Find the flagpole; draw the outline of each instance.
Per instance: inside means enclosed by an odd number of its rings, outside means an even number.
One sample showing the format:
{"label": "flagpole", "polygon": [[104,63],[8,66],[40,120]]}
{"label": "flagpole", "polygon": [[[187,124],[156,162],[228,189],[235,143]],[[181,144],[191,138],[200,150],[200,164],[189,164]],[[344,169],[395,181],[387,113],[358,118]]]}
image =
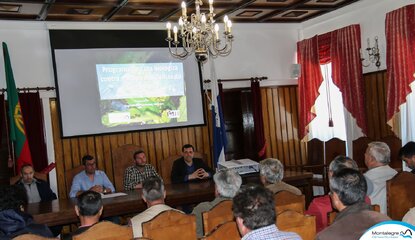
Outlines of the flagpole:
{"label": "flagpole", "polygon": [[[3,104],[4,114],[5,119],[6,136],[8,148],[8,166],[9,168],[13,168],[13,172],[15,172],[15,161],[13,144],[11,141],[9,134],[9,130],[8,117],[6,106],[6,102],[4,99]],[[4,98],[4,94],[3,97]]]}

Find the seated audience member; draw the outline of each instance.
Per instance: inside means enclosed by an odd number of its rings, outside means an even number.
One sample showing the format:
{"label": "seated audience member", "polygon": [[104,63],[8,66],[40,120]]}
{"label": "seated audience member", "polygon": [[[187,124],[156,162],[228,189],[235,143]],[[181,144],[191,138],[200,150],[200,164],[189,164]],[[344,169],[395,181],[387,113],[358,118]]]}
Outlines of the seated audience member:
{"label": "seated audience member", "polygon": [[89,190],[104,194],[114,192],[115,188],[108,178],[106,174],[102,171],[96,169],[96,161],[91,155],[86,155],[82,158],[82,162],[85,167],[85,171],[78,173],[73,179],[71,188],[70,193],[70,197],[72,198],[77,196],[83,192]]}
{"label": "seated audience member", "polygon": [[210,178],[212,174],[212,170],[206,165],[202,159],[194,158],[194,148],[191,144],[187,144],[182,147],[182,157],[174,161],[171,173],[171,181],[174,183],[187,182],[193,180]]}
{"label": "seated audience member", "polygon": [[32,166],[28,164],[26,164],[21,167],[21,179],[15,184],[22,186],[26,191],[29,203],[35,203],[40,202],[51,201],[57,198],[55,193],[51,189],[48,183],[42,180],[38,179],[34,177],[34,170]]}
{"label": "seated audience member", "polygon": [[20,235],[29,233],[46,237],[53,237],[52,233],[46,225],[34,223],[32,216],[24,213],[24,207],[27,203],[27,196],[24,188],[15,185],[9,186],[0,185],[0,239],[11,239],[15,237]]}
{"label": "seated audience member", "polygon": [[368,182],[373,185],[373,189],[371,193],[367,193],[373,205],[374,204],[378,204],[380,207],[380,212],[386,214],[387,209],[386,196],[386,181],[390,179],[397,174],[397,171],[393,169],[388,165],[390,162],[390,150],[387,144],[382,142],[373,142],[369,144],[365,154],[365,163],[369,170],[364,174]]}
{"label": "seated audience member", "polygon": [[242,186],[241,188],[233,199],[233,212],[236,219],[237,226],[243,240],[261,240],[282,239],[299,240],[302,238],[295,233],[280,231],[276,225],[276,216],[274,198],[273,193],[269,190],[262,186],[254,185],[248,185],[246,186]]}
{"label": "seated audience member", "polygon": [[142,188],[142,182],[146,179],[153,176],[159,176],[156,171],[154,167],[151,165],[146,163],[146,156],[144,152],[145,151],[139,150],[134,153],[133,157],[134,161],[134,165],[127,168],[126,169],[124,173],[124,190],[126,191],[135,189],[140,188]]}
{"label": "seated audience member", "polygon": [[75,208],[76,215],[78,216],[80,221],[80,225],[77,230],[69,234],[63,235],[61,239],[65,240],[69,240],[73,238],[73,236],[78,235],[84,232],[90,228],[90,227],[99,222],[100,216],[102,215],[103,207],[102,199],[100,194],[96,192],[88,190],[82,193],[77,197],[77,202]]}
{"label": "seated audience member", "polygon": [[260,173],[260,179],[263,185],[268,189],[274,193],[274,194],[281,191],[287,191],[292,193],[296,195],[300,195],[303,193],[298,188],[288,184],[282,181],[284,172],[284,168],[281,162],[277,159],[267,158],[269,159],[262,160],[259,165]]}
{"label": "seated audience member", "polygon": [[203,224],[202,213],[210,210],[214,207],[219,203],[225,200],[231,200],[235,195],[239,189],[242,183],[242,179],[239,174],[234,171],[235,170],[230,170],[226,169],[215,173],[213,177],[215,184],[215,194],[216,198],[210,202],[203,202],[199,204],[194,208],[192,213],[196,215],[196,222],[197,236],[201,238],[204,234],[203,229]]}
{"label": "seated audience member", "polygon": [[413,141],[409,142],[402,147],[399,152],[399,157],[404,161],[405,161],[407,167],[411,169],[411,172],[415,174],[415,142],[411,142]]}
{"label": "seated audience member", "polygon": [[415,207],[413,208],[411,208],[404,216],[402,220],[404,222],[406,222],[410,224],[415,226]]}
{"label": "seated audience member", "polygon": [[142,223],[150,220],[160,213],[164,211],[170,210],[174,209],[164,204],[164,200],[166,196],[166,193],[162,179],[158,177],[150,177],[143,182],[142,197],[144,201],[147,205],[147,209],[130,219],[130,225],[132,226],[134,238],[142,237]]}
{"label": "seated audience member", "polygon": [[[312,215],[316,217],[316,232],[319,232],[328,226],[328,219],[327,214],[333,211],[331,200],[329,195],[325,195],[318,197],[314,198],[310,204],[308,209],[304,214]],[[358,170],[358,165],[354,160],[350,158],[345,156],[339,155],[331,161],[329,166],[328,175],[329,179],[337,172],[343,169],[348,168]],[[365,201],[370,204],[370,199],[367,197],[365,197]]]}
{"label": "seated audience member", "polygon": [[388,216],[371,210],[371,206],[365,203],[364,201],[367,189],[367,184],[365,178],[358,170],[346,168],[335,173],[330,180],[330,196],[332,200],[333,207],[339,211],[332,225],[331,225],[322,231],[317,235],[316,239],[321,240],[344,240],[350,240],[359,239],[364,234],[367,229],[380,222],[390,220]]}

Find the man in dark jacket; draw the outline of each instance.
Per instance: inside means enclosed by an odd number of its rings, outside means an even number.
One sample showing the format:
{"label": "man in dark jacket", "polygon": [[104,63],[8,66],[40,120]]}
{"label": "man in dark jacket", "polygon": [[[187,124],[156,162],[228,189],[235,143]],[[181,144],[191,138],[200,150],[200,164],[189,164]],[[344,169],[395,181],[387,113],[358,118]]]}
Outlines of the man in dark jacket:
{"label": "man in dark jacket", "polygon": [[29,233],[46,237],[53,237],[52,233],[46,225],[34,223],[32,216],[24,213],[24,207],[27,203],[27,197],[24,189],[19,186],[14,185],[12,186],[0,186],[0,240],[11,239],[15,237],[20,235]]}
{"label": "man in dark jacket", "polygon": [[212,176],[212,170],[204,163],[202,159],[194,158],[194,147],[190,144],[185,144],[182,148],[182,157],[176,160],[173,164],[171,175],[171,181],[174,183],[186,182],[199,179],[204,179],[208,178]]}
{"label": "man in dark jacket", "polygon": [[358,240],[365,232],[368,229],[374,225],[381,222],[391,220],[388,216],[371,210],[369,205],[365,203],[365,197],[367,189],[367,184],[365,178],[358,170],[347,168],[345,168],[334,174],[330,180],[330,195],[333,207],[339,211],[335,219],[333,224],[328,227],[317,235],[316,239],[321,240],[330,240],[334,239],[339,240]]}
{"label": "man in dark jacket", "polygon": [[22,166],[21,171],[21,178],[17,184],[23,187],[26,191],[29,203],[43,202],[47,201],[51,201],[57,199],[56,195],[51,189],[48,183],[42,180],[38,179],[34,177],[34,170],[32,166],[28,164]]}

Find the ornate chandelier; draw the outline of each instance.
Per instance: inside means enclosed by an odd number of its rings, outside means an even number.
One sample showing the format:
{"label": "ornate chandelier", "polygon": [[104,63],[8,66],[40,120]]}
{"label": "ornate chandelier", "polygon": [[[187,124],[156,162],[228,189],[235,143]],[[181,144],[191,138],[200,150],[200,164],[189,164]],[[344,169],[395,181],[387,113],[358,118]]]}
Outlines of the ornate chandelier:
{"label": "ornate chandelier", "polygon": [[222,41],[219,37],[219,25],[215,22],[214,17],[213,0],[209,0],[209,13],[200,13],[200,7],[203,3],[202,0],[195,0],[196,12],[189,17],[187,15],[186,3],[182,2],[181,6],[182,10],[182,14],[178,21],[179,28],[176,26],[173,27],[173,39],[171,32],[172,26],[170,22],[167,23],[167,40],[169,45],[169,49],[172,56],[179,59],[185,59],[194,52],[197,60],[202,63],[206,61],[209,55],[214,57],[221,56],[226,56],[230,54],[232,46],[233,37],[231,33],[232,23],[225,14],[224,20],[225,28]]}

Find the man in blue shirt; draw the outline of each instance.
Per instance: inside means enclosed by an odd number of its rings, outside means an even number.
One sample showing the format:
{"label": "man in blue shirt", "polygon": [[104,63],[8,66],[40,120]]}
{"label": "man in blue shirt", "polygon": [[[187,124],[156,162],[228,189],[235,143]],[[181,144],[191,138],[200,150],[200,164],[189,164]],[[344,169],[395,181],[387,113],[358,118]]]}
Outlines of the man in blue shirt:
{"label": "man in blue shirt", "polygon": [[115,192],[115,188],[108,178],[104,172],[96,169],[96,160],[91,155],[86,155],[82,158],[82,162],[85,167],[85,171],[83,171],[76,175],[73,179],[71,189],[69,194],[71,198],[76,197],[85,191],[90,190],[96,192],[105,194]]}
{"label": "man in blue shirt", "polygon": [[243,236],[241,240],[301,240],[301,237],[295,233],[291,232],[284,232],[279,230],[276,225],[276,216],[274,198],[273,193],[269,190],[262,186],[256,185],[246,185],[241,187],[237,194],[233,199],[233,205],[232,209],[234,214],[239,232]]}

